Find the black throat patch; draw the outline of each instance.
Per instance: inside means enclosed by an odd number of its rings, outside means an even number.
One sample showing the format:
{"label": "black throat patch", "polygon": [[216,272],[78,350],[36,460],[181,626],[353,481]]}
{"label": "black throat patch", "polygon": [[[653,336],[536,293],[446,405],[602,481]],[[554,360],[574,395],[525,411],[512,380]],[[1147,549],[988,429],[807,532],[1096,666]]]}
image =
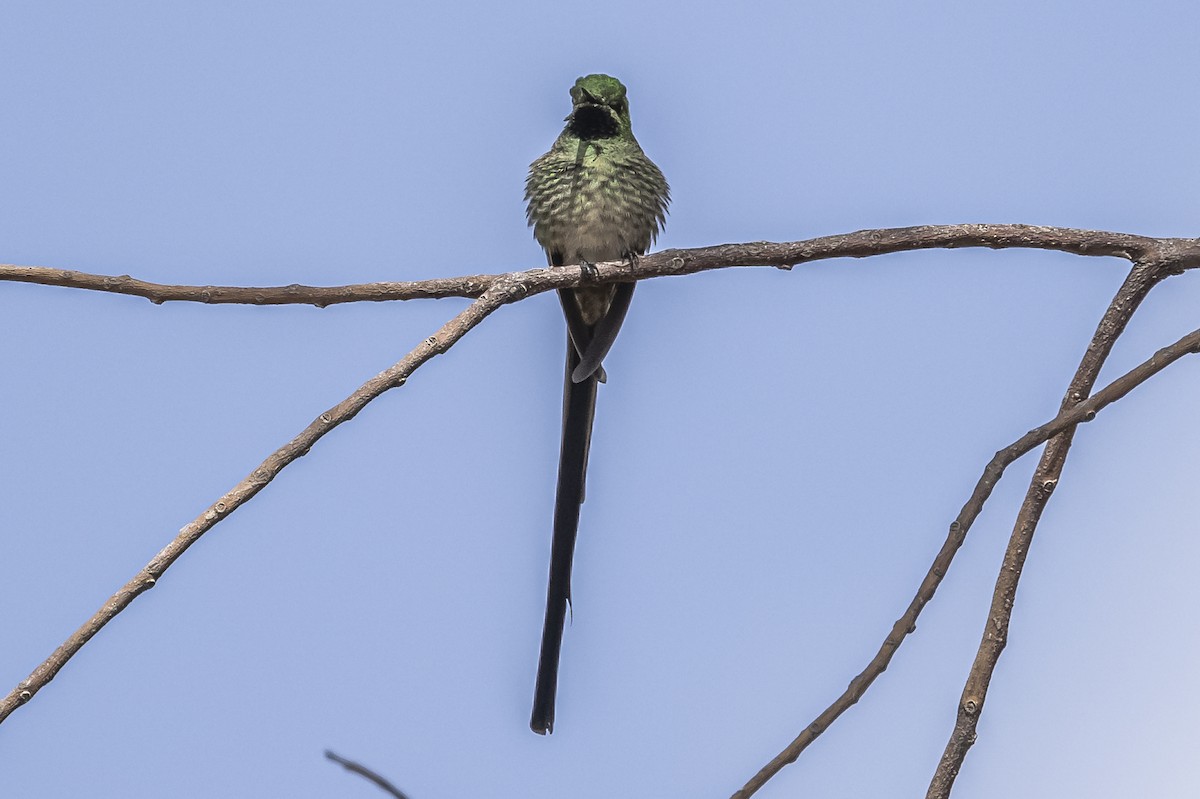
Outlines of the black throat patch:
{"label": "black throat patch", "polygon": [[606,107],[597,105],[582,105],[575,109],[571,116],[570,127],[576,135],[585,140],[615,137],[619,130],[619,126],[611,110]]}

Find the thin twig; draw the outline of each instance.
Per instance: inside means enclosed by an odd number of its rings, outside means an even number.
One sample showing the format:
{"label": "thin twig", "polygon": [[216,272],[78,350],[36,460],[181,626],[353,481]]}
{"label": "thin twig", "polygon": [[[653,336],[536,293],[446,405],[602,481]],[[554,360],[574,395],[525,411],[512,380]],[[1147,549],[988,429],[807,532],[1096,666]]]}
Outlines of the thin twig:
{"label": "thin twig", "polygon": [[311,286],[299,284],[259,287],[160,284],[137,279],[128,275],[112,276],[46,267],[2,264],[0,268],[0,280],[66,287],[143,297],[156,304],[172,301],[196,302],[210,304],[240,304],[263,305],[309,304],[319,307],[348,302],[435,299],[453,297],[476,298],[501,276],[497,275],[466,276],[415,281],[379,282],[333,286]]}
{"label": "thin twig", "polygon": [[[1200,265],[1200,239],[1158,239],[1122,233],[1024,225],[964,224],[869,230],[786,243],[756,242],[664,251],[640,258],[635,272],[638,279],[686,274],[736,266],[764,266],[783,268],[812,261],[845,257],[857,258],[922,249],[975,247],[1047,249],[1088,256],[1114,256],[1136,261],[1169,247],[1181,269]],[[256,287],[170,285],[147,282],[126,275],[111,276],[45,267],[0,264],[0,280],[69,287],[143,297],[155,303],[182,301],[215,304],[246,304],[259,305],[310,304],[320,307],[347,302],[478,297],[503,275],[477,275],[416,281],[367,283],[324,287],[298,285]],[[578,272],[540,268],[525,273],[528,294],[577,285]],[[609,262],[599,270],[598,281],[626,281],[635,276],[623,262]]]}
{"label": "thin twig", "polygon": [[[1007,639],[1013,604],[1025,560],[1043,510],[1058,482],[1075,432],[1075,427],[1068,427],[1049,441],[1042,455],[1016,520],[997,580],[983,635],[959,703],[955,725],[927,792],[927,799],[947,799],[967,753],[976,740],[976,730],[992,675]],[[1065,412],[1083,403],[1094,385],[1103,364],[1134,312],[1152,288],[1175,270],[1156,259],[1136,264],[1105,311],[1063,399],[1060,412]]]}
{"label": "thin twig", "polygon": [[372,782],[397,799],[410,799],[405,794],[388,780],[372,770],[354,761],[348,760],[339,756],[330,750],[325,750],[326,758],[341,765],[347,770],[360,775]]}
{"label": "thin twig", "polygon": [[1185,355],[1200,352],[1200,328],[1157,352],[1150,358],[1111,383],[1089,399],[1061,413],[1052,420],[1032,430],[996,453],[986,466],[971,495],[951,525],[946,539],[922,581],[916,595],[903,614],[895,623],[876,654],[863,671],[852,680],[845,692],[805,728],[795,740],[733,795],[732,799],[747,799],[784,767],[792,762],[843,713],[856,703],[880,674],[885,671],[896,651],[907,636],[914,631],[918,616],[937,590],[955,555],[1007,467],[1026,454],[1058,434],[1083,422],[1091,421],[1100,410],[1124,397],[1134,389]]}
{"label": "thin twig", "polygon": [[253,497],[291,463],[306,454],[315,443],[339,425],[350,420],[370,402],[388,390],[401,386],[419,366],[447,349],[499,307],[524,295],[524,277],[512,275],[494,283],[484,294],[395,364],[366,382],[345,399],[319,416],[298,435],[269,456],[252,472],[195,519],[180,530],[179,534],[25,679],[0,701],[0,723],[17,708],[27,702],[54,677],[76,652],[141,594],[153,587],[165,571],[199,538]]}

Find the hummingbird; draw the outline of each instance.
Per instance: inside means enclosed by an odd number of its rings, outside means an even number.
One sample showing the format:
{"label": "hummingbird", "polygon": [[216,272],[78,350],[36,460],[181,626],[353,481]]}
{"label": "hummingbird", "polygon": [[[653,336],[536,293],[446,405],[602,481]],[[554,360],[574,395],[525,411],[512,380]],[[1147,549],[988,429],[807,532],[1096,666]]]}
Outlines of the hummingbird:
{"label": "hummingbird", "polygon": [[[579,264],[587,277],[595,278],[597,262],[625,259],[632,263],[649,249],[665,223],[670,189],[660,169],[645,155],[632,132],[626,88],[619,80],[601,73],[578,78],[571,90],[572,108],[565,127],[549,151],[531,164],[526,184],[527,220],[551,267]],[[558,291],[568,328],[561,445],[555,504],[547,600],[530,726],[536,734],[553,732],[559,660],[566,614],[570,601],[570,578],[584,490],[598,384],[607,381],[602,362],[612,346],[629,307],[635,286],[633,282],[582,286]]]}

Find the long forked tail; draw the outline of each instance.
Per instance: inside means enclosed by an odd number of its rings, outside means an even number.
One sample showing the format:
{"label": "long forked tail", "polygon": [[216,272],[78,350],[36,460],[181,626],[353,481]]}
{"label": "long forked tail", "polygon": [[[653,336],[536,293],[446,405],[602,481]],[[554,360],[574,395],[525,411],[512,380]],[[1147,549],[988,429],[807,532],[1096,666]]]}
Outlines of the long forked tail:
{"label": "long forked tail", "polygon": [[581,506],[583,502],[588,455],[599,377],[595,372],[580,382],[573,382],[572,374],[581,361],[576,347],[586,348],[585,342],[573,341],[568,337],[562,437],[554,516],[552,547],[547,600],[530,727],[536,733],[545,734],[553,732],[559,660],[567,609],[570,602],[570,580]]}

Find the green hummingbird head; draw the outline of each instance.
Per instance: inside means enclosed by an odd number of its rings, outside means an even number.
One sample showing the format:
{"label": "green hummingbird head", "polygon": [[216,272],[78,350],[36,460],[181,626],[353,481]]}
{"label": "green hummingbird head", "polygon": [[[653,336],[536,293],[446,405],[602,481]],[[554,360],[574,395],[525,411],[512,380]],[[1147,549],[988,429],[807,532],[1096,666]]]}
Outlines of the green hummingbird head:
{"label": "green hummingbird head", "polygon": [[632,136],[632,131],[625,86],[618,80],[605,74],[592,74],[578,79],[571,90],[573,105],[572,113],[566,118],[570,130],[582,139],[610,138],[623,135]]}

